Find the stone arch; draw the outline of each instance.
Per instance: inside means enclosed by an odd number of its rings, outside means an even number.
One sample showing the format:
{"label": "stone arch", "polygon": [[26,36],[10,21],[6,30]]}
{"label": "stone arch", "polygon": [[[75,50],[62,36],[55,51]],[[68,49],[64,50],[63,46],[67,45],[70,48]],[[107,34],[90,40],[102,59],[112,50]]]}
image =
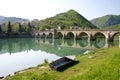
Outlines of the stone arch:
{"label": "stone arch", "polygon": [[[120,34],[120,32],[117,32],[113,34],[110,39],[112,41],[114,41],[114,39],[117,40],[119,39]],[[119,36],[118,36],[115,38],[116,35],[119,35]],[[118,37],[118,38],[117,39],[117,37]]]}
{"label": "stone arch", "polygon": [[46,38],[47,35],[44,33],[42,33],[41,38]]}
{"label": "stone arch", "polygon": [[47,37],[49,38],[53,38],[53,33],[50,32]]}
{"label": "stone arch", "polygon": [[82,32],[78,34],[80,35],[77,36],[77,40],[78,39],[82,40],[83,38],[88,39],[89,36],[88,35],[86,32]]}
{"label": "stone arch", "polygon": [[36,37],[39,38],[40,36],[39,32],[38,34],[37,32]]}
{"label": "stone arch", "polygon": [[56,38],[60,39],[63,38],[64,38],[64,34],[61,32],[57,32],[57,34]]}
{"label": "stone arch", "polygon": [[102,38],[106,39],[106,35],[105,34],[101,32],[98,32],[94,34],[92,39],[95,40],[98,38]]}
{"label": "stone arch", "polygon": [[65,38],[68,39],[75,39],[76,37],[74,33],[72,32],[68,32]]}

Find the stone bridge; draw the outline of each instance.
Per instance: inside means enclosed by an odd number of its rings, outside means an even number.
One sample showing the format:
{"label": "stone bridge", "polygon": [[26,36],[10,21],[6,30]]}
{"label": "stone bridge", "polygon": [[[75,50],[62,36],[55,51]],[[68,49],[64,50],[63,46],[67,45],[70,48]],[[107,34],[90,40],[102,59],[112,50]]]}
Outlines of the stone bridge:
{"label": "stone bridge", "polygon": [[50,31],[51,30],[45,31],[36,31],[32,33],[33,38],[34,37],[47,38],[59,38],[68,39],[72,37],[72,38],[77,39],[81,39],[81,38],[85,36],[83,35],[87,35],[88,41],[93,40],[94,40],[98,37],[95,36],[99,35],[103,35],[104,36],[106,41],[113,41],[115,35],[119,33],[120,33],[120,29],[116,30],[114,29],[113,31],[112,29],[108,30],[94,29],[90,29],[92,30],[60,30],[52,31],[54,30]]}

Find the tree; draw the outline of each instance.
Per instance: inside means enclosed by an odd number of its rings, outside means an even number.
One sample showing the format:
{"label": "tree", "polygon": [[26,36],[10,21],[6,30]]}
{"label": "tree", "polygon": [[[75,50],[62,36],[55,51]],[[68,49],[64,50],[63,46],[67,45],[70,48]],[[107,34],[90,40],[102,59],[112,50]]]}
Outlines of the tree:
{"label": "tree", "polygon": [[12,32],[12,28],[10,20],[8,23],[8,28],[7,32],[10,33],[8,32]]}
{"label": "tree", "polygon": [[16,21],[16,23],[13,23],[12,26],[12,32],[14,33],[19,32],[19,25]]}
{"label": "tree", "polygon": [[29,32],[33,31],[32,30],[32,26],[29,21],[28,25],[29,29]]}
{"label": "tree", "polygon": [[19,31],[21,34],[22,30],[23,32],[21,24],[19,22]]}
{"label": "tree", "polygon": [[54,29],[54,36],[57,37],[57,31],[58,30]]}

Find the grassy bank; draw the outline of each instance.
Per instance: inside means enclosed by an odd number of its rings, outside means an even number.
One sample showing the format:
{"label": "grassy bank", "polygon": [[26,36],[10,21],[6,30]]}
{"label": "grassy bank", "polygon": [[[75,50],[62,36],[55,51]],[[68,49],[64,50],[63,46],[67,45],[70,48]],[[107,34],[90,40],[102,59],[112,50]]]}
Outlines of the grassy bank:
{"label": "grassy bank", "polygon": [[[49,64],[38,65],[38,66],[27,69],[20,72],[19,72],[13,76],[7,77],[6,80],[120,80],[120,48],[116,47],[111,47],[113,48],[102,49],[95,51],[91,52],[88,54],[81,55],[77,55],[76,60],[77,61],[79,61],[79,63],[61,72],[53,70],[50,69],[48,65]],[[92,56],[92,58],[90,58],[88,57]]]}

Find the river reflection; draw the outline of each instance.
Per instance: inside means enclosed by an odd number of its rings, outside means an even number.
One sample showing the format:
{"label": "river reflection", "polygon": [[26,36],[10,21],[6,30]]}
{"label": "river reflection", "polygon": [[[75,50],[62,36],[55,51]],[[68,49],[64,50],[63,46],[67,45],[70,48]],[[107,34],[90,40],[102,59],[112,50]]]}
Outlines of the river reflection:
{"label": "river reflection", "polygon": [[87,39],[79,40],[72,40],[54,39],[43,39],[27,38],[23,38],[19,39],[18,38],[14,39],[0,39],[0,65],[1,63],[0,70],[0,76],[9,74],[19,70],[40,64],[44,62],[44,59],[48,59],[48,61],[52,61],[61,57],[71,55],[75,55],[84,53],[88,50],[94,50],[100,48],[108,47],[116,45],[118,45],[119,42],[118,41],[112,42],[105,42],[105,40],[103,39],[99,39],[95,41],[92,41],[88,42]]}
{"label": "river reflection", "polygon": [[[67,52],[68,48],[71,49],[76,49],[80,50],[77,52],[80,53],[79,51],[82,49],[87,50],[87,49],[91,49],[106,48],[111,46],[118,45],[119,43],[119,41],[109,42],[107,42],[103,39],[98,39],[95,41],[90,41],[89,43],[87,39],[81,40],[71,40],[67,39],[69,40],[58,39],[54,40],[55,39],[39,39],[27,38],[24,38],[20,39],[1,39],[0,42],[0,54],[6,53],[7,52],[11,54],[18,52],[26,51],[31,50],[38,51],[36,50],[41,50],[46,52],[50,52],[49,51],[54,54],[57,54],[57,51],[59,54],[59,50],[58,49],[54,49],[60,47],[65,49],[65,52]],[[47,49],[50,48],[49,50]],[[52,51],[53,49],[53,53]]]}

